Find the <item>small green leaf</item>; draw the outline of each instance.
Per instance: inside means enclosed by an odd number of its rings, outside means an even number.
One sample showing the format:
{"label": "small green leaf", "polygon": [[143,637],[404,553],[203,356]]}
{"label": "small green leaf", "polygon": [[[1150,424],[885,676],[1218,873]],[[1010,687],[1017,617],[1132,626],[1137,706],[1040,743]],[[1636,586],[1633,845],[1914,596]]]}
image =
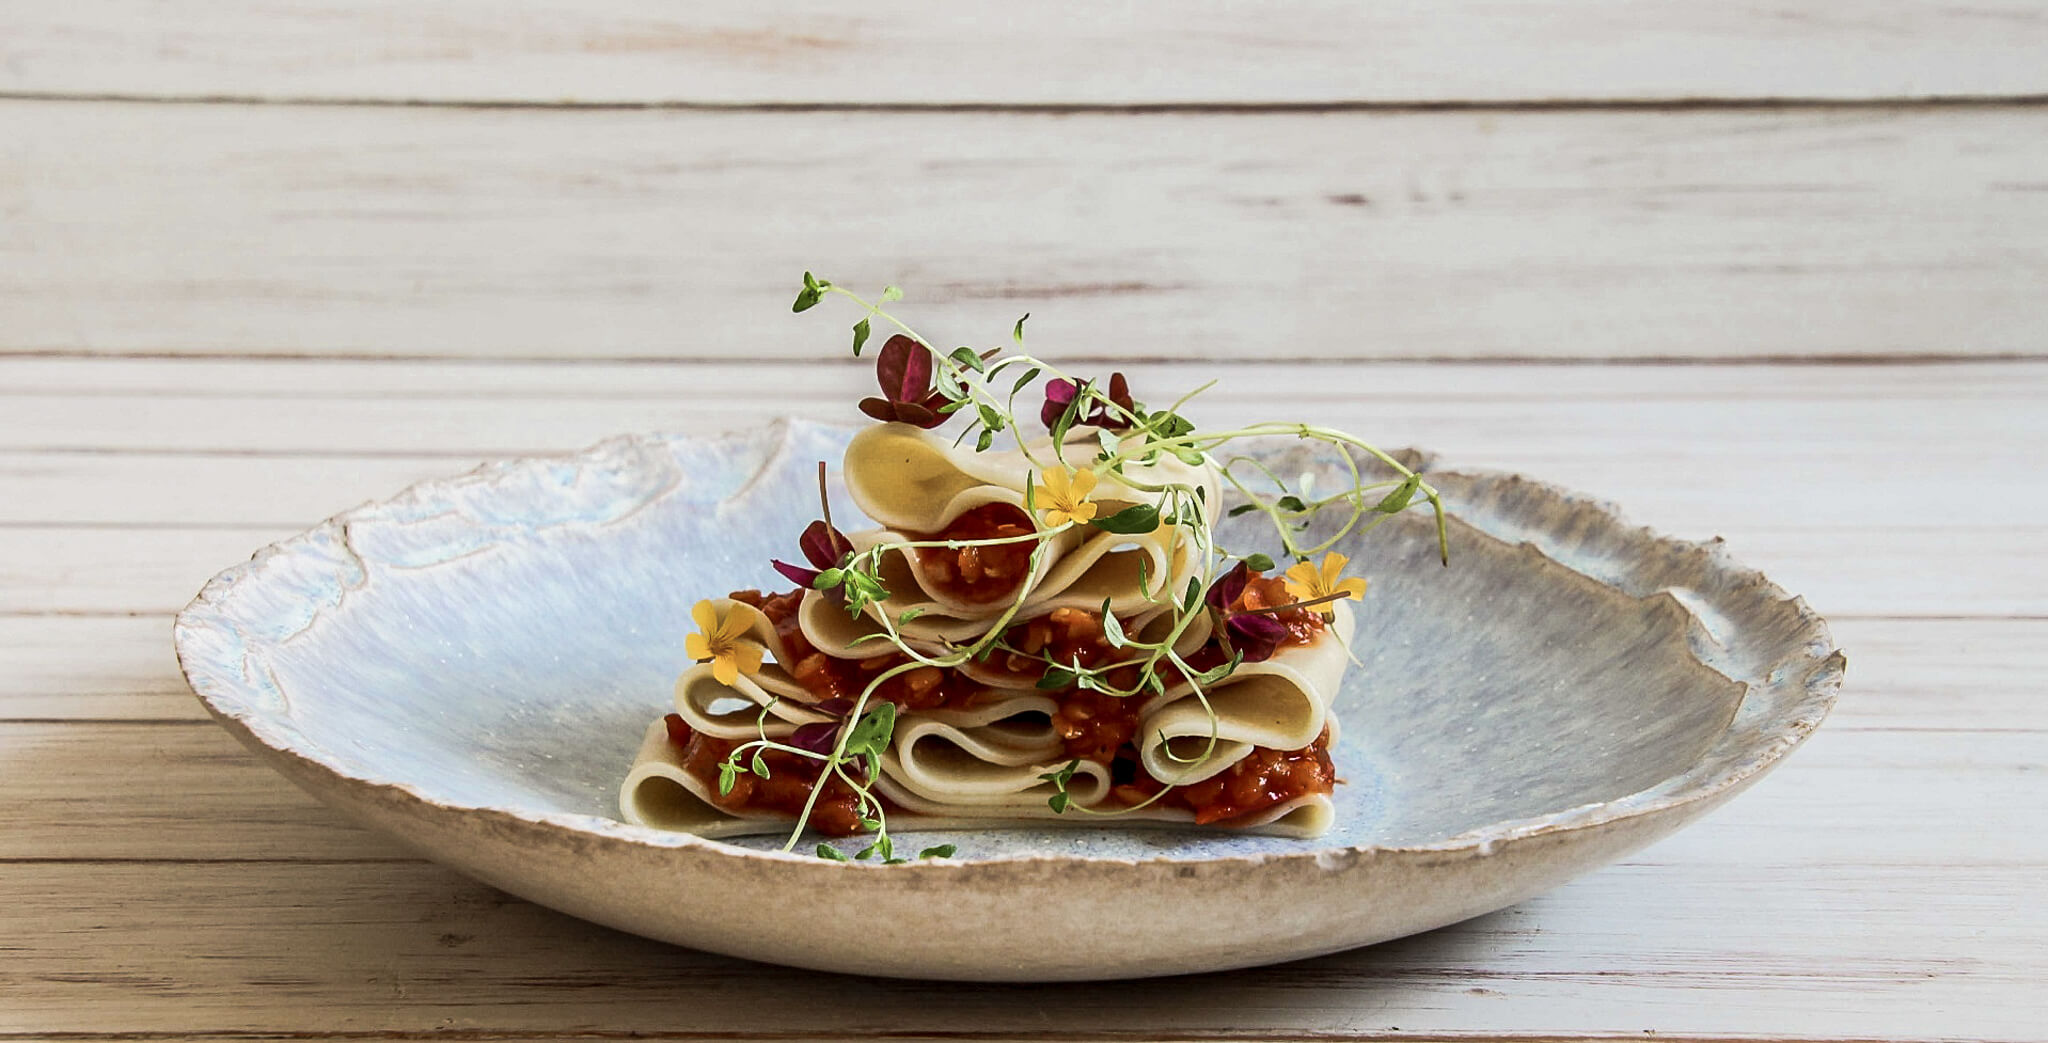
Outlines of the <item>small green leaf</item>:
{"label": "small green leaf", "polygon": [[834,589],[842,585],[845,580],[847,574],[844,570],[837,568],[830,568],[821,571],[812,584],[813,589],[824,591]]}
{"label": "small green leaf", "polygon": [[943,858],[950,858],[957,852],[957,846],[949,843],[923,849],[918,855],[918,859]]}
{"label": "small green leaf", "polygon": [[925,613],[927,609],[920,607],[913,607],[903,611],[897,618],[897,624],[899,628],[906,625]]}
{"label": "small green leaf", "polygon": [[846,855],[828,843],[819,843],[816,849],[816,853],[819,858],[839,862],[845,862],[849,861]]}
{"label": "small green leaf", "polygon": [[761,751],[757,749],[751,760],[750,769],[757,776],[765,779],[770,777],[770,773]]}
{"label": "small green leaf", "polygon": [[1255,503],[1247,503],[1232,508],[1226,512],[1228,517],[1233,517],[1259,510],[1259,505]]}
{"label": "small green leaf", "polygon": [[899,857],[886,859],[883,864],[890,865],[895,865],[906,864],[911,860]]}
{"label": "small green leaf", "polygon": [[1110,610],[1110,599],[1105,598],[1101,611],[1102,621],[1105,638],[1113,648],[1121,649],[1127,645],[1128,641],[1121,624]]}
{"label": "small green leaf", "polygon": [[884,701],[879,703],[855,724],[846,742],[847,752],[865,752],[877,754],[888,747],[896,717],[895,704]]}
{"label": "small green leaf", "polygon": [[1207,671],[1197,674],[1194,679],[1204,686],[1211,685],[1230,675],[1241,663],[1244,655],[1240,652],[1233,655],[1231,660]]}
{"label": "small green leaf", "polygon": [[815,277],[812,272],[807,270],[803,274],[803,281],[806,289],[817,290],[829,284],[822,282]]}
{"label": "small green leaf", "polygon": [[1385,514],[1394,514],[1404,510],[1409,506],[1421,483],[1421,476],[1411,475],[1374,506],[1373,511]]}
{"label": "small green leaf", "polygon": [[738,765],[729,759],[720,763],[719,792],[721,796],[729,795],[735,787],[739,771]]}
{"label": "small green leaf", "polygon": [[1024,374],[1015,384],[1012,391],[1012,396],[1017,394],[1043,372],[1040,368],[1034,367],[1027,370]]}
{"label": "small green leaf", "polygon": [[1281,509],[1299,513],[1309,509],[1306,503],[1296,496],[1290,494],[1281,497],[1275,501],[1275,506]]}
{"label": "small green leaf", "polygon": [[1064,814],[1071,805],[1071,796],[1067,793],[1062,791],[1054,794],[1048,800],[1049,807],[1055,814]]}
{"label": "small green leaf", "polygon": [[798,294],[792,306],[792,312],[799,313],[808,310],[818,304],[822,298],[822,292],[807,287]]}
{"label": "small green leaf", "polygon": [[1013,331],[1013,339],[1020,347],[1024,341],[1024,326],[1026,321],[1030,317],[1030,313],[1025,313],[1017,322]]}
{"label": "small green leaf", "polygon": [[976,444],[976,452],[985,452],[992,448],[994,441],[994,432],[984,428],[977,437]]}
{"label": "small green leaf", "polygon": [[1138,560],[1139,585],[1141,595],[1149,600],[1152,596],[1149,571],[1149,557],[1145,555],[1139,555]]}
{"label": "small green leaf", "polygon": [[1098,517],[1091,520],[1090,525],[1107,532],[1122,534],[1140,534],[1153,532],[1160,527],[1160,515],[1156,506],[1149,504],[1138,504],[1126,508],[1106,517]]}
{"label": "small green leaf", "polygon": [[1147,421],[1148,425],[1160,439],[1169,439],[1181,437],[1193,432],[1194,426],[1191,422],[1175,413],[1162,411],[1151,415]]}
{"label": "small green leaf", "polygon": [[1275,563],[1271,557],[1263,553],[1255,553],[1243,559],[1249,569],[1259,572],[1269,571],[1275,567]]}
{"label": "small green leaf", "polygon": [[1074,685],[1079,675],[1074,671],[1065,667],[1053,666],[1048,669],[1034,687],[1043,690],[1052,690],[1063,689]]}
{"label": "small green leaf", "polygon": [[903,292],[899,287],[892,285],[888,285],[881,291],[880,300],[885,303],[900,300],[903,296]]}
{"label": "small green leaf", "polygon": [[1202,466],[1206,461],[1204,454],[1197,450],[1182,448],[1173,451],[1175,456],[1183,462],[1191,466]]}
{"label": "small green leaf", "polygon": [[1000,432],[1006,428],[1006,420],[1002,413],[991,406],[981,403],[978,407],[979,416],[983,425],[992,432]]}
{"label": "small green leaf", "polygon": [[871,330],[869,318],[862,318],[853,327],[853,354],[858,357],[864,345],[870,337]]}
{"label": "small green leaf", "polygon": [[878,848],[877,844],[869,844],[856,853],[855,859],[860,860],[866,860],[870,858],[877,852]]}
{"label": "small green leaf", "polygon": [[1024,504],[1027,514],[1035,514],[1035,490],[1037,486],[1034,472],[1027,470],[1024,482]]}
{"label": "small green leaf", "polygon": [[1183,611],[1192,611],[1195,605],[1199,604],[1202,599],[1202,589],[1199,578],[1190,578],[1182,603]]}
{"label": "small green leaf", "polygon": [[973,348],[966,346],[962,346],[955,349],[949,356],[952,360],[965,367],[980,373],[986,373],[985,362]]}

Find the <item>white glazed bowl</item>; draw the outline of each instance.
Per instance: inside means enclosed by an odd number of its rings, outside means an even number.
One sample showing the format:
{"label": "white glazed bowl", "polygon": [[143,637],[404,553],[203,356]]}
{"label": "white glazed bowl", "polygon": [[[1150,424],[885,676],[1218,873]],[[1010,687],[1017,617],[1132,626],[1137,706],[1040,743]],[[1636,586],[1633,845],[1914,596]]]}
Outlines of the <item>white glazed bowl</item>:
{"label": "white glazed bowl", "polygon": [[[1429,517],[1415,511],[1340,547],[1371,580],[1337,710],[1344,722],[1336,829],[1314,842],[1186,830],[1013,830],[899,835],[899,847],[953,841],[960,858],[896,866],[832,863],[773,850],[780,838],[720,843],[619,822],[615,793],[647,723],[665,711],[696,599],[779,582],[767,566],[815,513],[815,460],[837,461],[847,430],[783,421],[746,436],[617,438],[574,456],[499,463],[345,513],[215,577],[176,621],[177,650],[190,685],[224,726],[317,798],[453,867],[522,897],[617,928],[704,949],[813,968],[906,977],[1036,981],[1148,976],[1253,965],[1347,949],[1436,927],[1510,905],[1671,832],[1752,783],[1817,727],[1833,700],[1844,664],[1817,615],[1712,545],[1677,542],[1622,523],[1609,507],[1515,475],[1431,474],[1453,510],[1451,568],[1438,565]],[[1292,472],[1317,466],[1290,449],[1272,459]]]}

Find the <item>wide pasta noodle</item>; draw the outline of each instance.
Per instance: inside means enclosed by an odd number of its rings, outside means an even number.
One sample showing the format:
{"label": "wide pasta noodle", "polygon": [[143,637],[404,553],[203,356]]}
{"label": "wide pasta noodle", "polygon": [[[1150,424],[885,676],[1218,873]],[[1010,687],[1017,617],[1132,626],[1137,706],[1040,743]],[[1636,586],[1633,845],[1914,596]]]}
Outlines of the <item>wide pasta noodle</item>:
{"label": "wide pasta noodle", "polygon": [[[1198,814],[1192,788],[1268,784],[1250,765],[1330,769],[1327,751],[1338,729],[1330,706],[1347,660],[1352,621],[1341,602],[1327,625],[1315,622],[1263,660],[1245,662],[1198,693],[1186,679],[1148,695],[1095,696],[1067,684],[1042,691],[1050,655],[1005,646],[960,663],[956,652],[993,634],[1091,633],[1105,655],[1104,608],[1138,641],[1171,642],[1183,661],[1227,662],[1214,616],[1202,609],[1182,620],[1173,604],[1207,555],[1171,520],[1141,534],[1120,534],[1078,524],[1045,539],[1035,562],[991,598],[978,588],[968,595],[911,542],[956,540],[966,523],[1040,526],[1026,506],[1041,464],[1056,459],[1050,439],[1010,452],[966,452],[929,431],[887,422],[856,434],[843,461],[847,489],[879,528],[844,535],[857,557],[876,550],[877,577],[889,595],[854,613],[821,591],[709,601],[722,627],[765,652],[761,665],[721,682],[711,664],[691,666],[675,682],[673,721],[651,724],[620,791],[621,810],[632,823],[716,837],[787,831],[792,815],[720,791],[715,765],[733,749],[756,748],[817,775],[815,754],[846,740],[845,723],[862,686],[898,706],[888,744],[874,755],[873,792],[902,826],[929,828],[1015,824],[1074,826],[1219,824],[1243,831],[1306,837],[1328,829],[1335,815],[1328,782]],[[1152,488],[1172,484],[1199,490],[1198,504],[1220,504],[1215,472],[1161,453],[1152,463],[1128,462],[1123,477],[1105,472],[1091,494],[1102,518],[1132,504],[1162,505]],[[1092,459],[1104,437],[1086,426],[1069,435],[1070,455]],[[864,777],[868,762],[856,759],[839,770]],[[944,671],[918,663],[951,656]]]}

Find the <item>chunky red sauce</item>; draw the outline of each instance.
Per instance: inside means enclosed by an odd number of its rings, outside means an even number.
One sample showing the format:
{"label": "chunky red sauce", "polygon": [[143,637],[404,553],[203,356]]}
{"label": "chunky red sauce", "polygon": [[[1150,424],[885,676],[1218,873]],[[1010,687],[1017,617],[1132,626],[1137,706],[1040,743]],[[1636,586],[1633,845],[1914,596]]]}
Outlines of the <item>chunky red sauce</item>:
{"label": "chunky red sauce", "polygon": [[[1045,692],[1059,704],[1050,721],[1068,756],[1109,765],[1115,781],[1111,799],[1132,806],[1166,790],[1159,803],[1192,811],[1198,824],[1224,824],[1309,794],[1332,792],[1336,779],[1325,733],[1309,746],[1291,751],[1258,748],[1217,776],[1188,786],[1167,787],[1137,767],[1134,745],[1144,696],[1121,697],[1071,686]],[[1091,669],[1132,655],[1109,644],[1099,613],[1063,607],[1010,627],[990,664],[1014,676],[1018,687],[1030,687],[1045,675],[1046,658]],[[770,595],[748,589],[730,595],[761,610],[775,627],[787,657],[781,665],[820,702],[838,699],[851,706],[878,674],[911,661],[898,651],[854,661],[824,655],[807,641],[796,621],[804,590]],[[763,754],[771,778],[741,771],[731,793],[713,798],[720,808],[799,815],[820,774],[819,761],[772,750]],[[955,670],[921,666],[884,681],[870,697],[908,710],[971,705],[983,687]],[[693,733],[678,715],[667,717],[670,738],[683,752],[684,768],[716,794],[719,765],[740,743]],[[833,778],[813,809],[813,824],[823,832],[847,836],[860,828],[855,794],[841,779]],[[1253,576],[1227,610],[1239,612],[1289,603],[1294,599],[1280,579]],[[1316,609],[1290,609],[1270,614],[1287,628],[1286,644],[1308,644],[1327,629]],[[1196,671],[1211,669],[1230,659],[1220,640],[1213,639],[1186,659]],[[989,557],[983,554],[977,579],[966,580],[967,561],[951,559],[963,584],[983,584],[1003,576],[988,570]],[[1139,681],[1139,667],[1129,665],[1106,675],[1108,683],[1127,690]],[[984,507],[975,525],[1001,527],[999,514]],[[1163,666],[1160,679],[1169,688],[1182,680],[1176,668]],[[958,523],[940,538],[983,538],[961,533]]]}
{"label": "chunky red sauce", "polygon": [[[770,775],[764,779],[747,770],[752,754],[741,758],[741,769],[729,794],[717,792],[721,765],[743,741],[725,740],[694,732],[678,714],[668,714],[664,719],[670,740],[681,750],[684,771],[704,783],[713,804],[728,811],[767,811],[794,818],[801,813],[821,773],[821,762],[782,751],[768,750],[761,754]],[[861,830],[858,800],[852,788],[836,776],[830,780],[813,808],[810,825],[833,836],[849,836]]]}
{"label": "chunky red sauce", "polygon": [[[1198,825],[1222,823],[1280,805],[1307,794],[1332,792],[1337,778],[1329,752],[1327,731],[1308,747],[1287,752],[1258,746],[1224,772],[1200,782],[1168,789],[1158,803],[1192,810]],[[1127,805],[1139,803],[1166,787],[1139,770],[1131,781],[1114,787],[1111,796]]]}
{"label": "chunky red sauce", "polygon": [[[1278,577],[1263,577],[1255,574],[1247,583],[1244,589],[1229,607],[1229,611],[1248,611],[1293,603],[1297,599],[1286,588],[1284,580]],[[1288,635],[1283,644],[1307,644],[1313,642],[1326,629],[1320,608],[1293,608],[1267,614],[1287,627]]]}
{"label": "chunky red sauce", "polygon": [[[1013,543],[957,548],[933,547],[913,550],[924,573],[924,580],[946,594],[967,602],[983,604],[1010,598],[1028,573],[1034,541],[1022,540]],[[1020,509],[1010,504],[992,503],[967,511],[939,533],[915,535],[917,541],[978,540],[1028,536],[1035,531],[1029,517]]]}
{"label": "chunky red sauce", "polygon": [[[795,680],[820,701],[839,699],[854,703],[877,675],[910,662],[910,657],[893,650],[864,659],[842,659],[819,652],[804,636],[796,619],[804,591],[798,590],[772,596],[749,590],[732,592],[731,597],[760,609],[775,627],[783,643],[787,661],[781,664]],[[922,665],[884,680],[870,699],[890,702],[905,710],[964,705],[980,688],[957,672]]]}

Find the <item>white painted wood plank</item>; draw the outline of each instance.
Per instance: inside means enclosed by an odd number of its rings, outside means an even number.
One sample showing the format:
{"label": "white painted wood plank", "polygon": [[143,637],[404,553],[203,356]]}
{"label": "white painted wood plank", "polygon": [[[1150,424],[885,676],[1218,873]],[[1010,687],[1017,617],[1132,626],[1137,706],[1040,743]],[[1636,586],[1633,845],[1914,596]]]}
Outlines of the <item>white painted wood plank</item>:
{"label": "white painted wood plank", "polygon": [[394,0],[359,3],[153,3],[143,0],[25,7],[0,42],[0,91],[553,102],[1098,103],[1828,97],[2017,94],[2048,92],[2040,55],[2048,36],[2040,6],[2011,0],[1959,7],[1922,0],[1806,3],[1797,8],[1603,0],[1501,4],[1479,2],[1356,4],[1320,0],[1254,8],[1241,4],[1185,5],[1152,0],[1106,5],[970,5],[894,0],[853,8],[811,0],[758,5],[678,5],[629,0],[574,4],[441,2],[428,11]]}
{"label": "white painted wood plank", "polygon": [[171,640],[171,618],[163,613],[143,616],[0,616],[0,720],[159,720],[204,721],[208,717],[181,677]]}
{"label": "white painted wood plank", "polygon": [[1373,1033],[1598,1033],[1679,1037],[2030,1039],[2048,1013],[2034,984],[2048,971],[2038,939],[2037,867],[1616,868],[1506,911],[1413,939],[1280,967],[1156,981],[1037,988],[884,981],[784,970],[658,945],[553,914],[424,864],[14,865],[0,868],[13,900],[0,913],[13,952],[0,965],[7,1028],[23,1032],[642,1032],[683,1031],[708,1037],[784,1033],[850,1038],[899,1033],[1045,1033],[1038,1038],[1322,1038]]}
{"label": "white painted wood plank", "polygon": [[797,273],[808,267],[852,285],[904,284],[921,324],[965,339],[996,339],[1029,309],[1040,345],[1066,352],[1154,358],[2040,354],[2048,317],[2035,303],[2048,271],[2048,109],[1337,113],[1246,116],[801,113],[121,105],[0,102],[0,350],[31,351],[811,359],[850,314],[788,316]]}

